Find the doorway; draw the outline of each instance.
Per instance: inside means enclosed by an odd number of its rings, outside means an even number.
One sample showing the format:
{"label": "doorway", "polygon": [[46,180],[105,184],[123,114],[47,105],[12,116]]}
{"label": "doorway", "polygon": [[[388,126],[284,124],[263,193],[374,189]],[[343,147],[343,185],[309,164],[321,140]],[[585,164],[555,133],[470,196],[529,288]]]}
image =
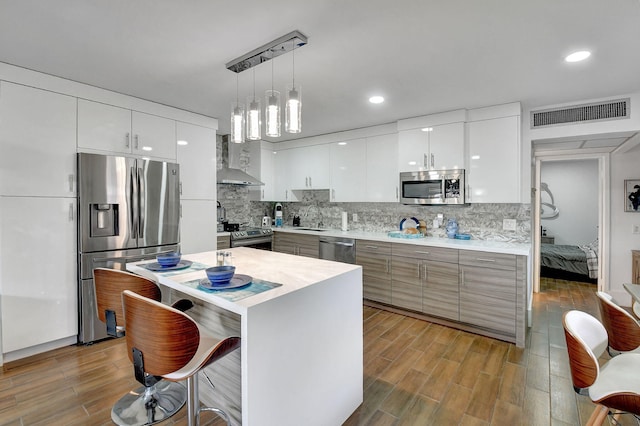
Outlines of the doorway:
{"label": "doorway", "polygon": [[534,177],[535,188],[532,213],[533,219],[533,250],[534,254],[533,263],[533,291],[537,293],[540,289],[540,261],[542,233],[540,231],[542,224],[542,215],[549,212],[548,200],[542,198],[548,194],[548,188],[543,183],[541,177],[542,165],[547,162],[597,160],[597,199],[597,211],[598,267],[597,286],[598,290],[603,290],[605,279],[608,275],[608,268],[609,226],[610,203],[609,182],[610,153],[587,153],[574,150],[568,150],[563,152],[535,152],[534,157],[535,162]]}

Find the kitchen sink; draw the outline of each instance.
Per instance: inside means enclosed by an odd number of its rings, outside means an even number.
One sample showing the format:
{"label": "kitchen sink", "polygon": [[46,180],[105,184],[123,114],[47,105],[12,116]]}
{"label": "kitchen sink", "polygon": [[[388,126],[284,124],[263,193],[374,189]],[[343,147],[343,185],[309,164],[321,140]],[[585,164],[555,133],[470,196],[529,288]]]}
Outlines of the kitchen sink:
{"label": "kitchen sink", "polygon": [[304,228],[300,227],[302,228],[296,228],[299,230],[309,231],[322,232],[326,231],[326,229],[312,228]]}

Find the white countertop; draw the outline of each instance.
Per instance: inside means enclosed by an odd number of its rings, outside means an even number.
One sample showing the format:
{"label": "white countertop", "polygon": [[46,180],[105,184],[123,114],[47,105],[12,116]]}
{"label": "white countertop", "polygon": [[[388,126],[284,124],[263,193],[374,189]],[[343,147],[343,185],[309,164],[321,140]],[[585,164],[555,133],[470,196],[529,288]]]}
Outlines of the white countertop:
{"label": "white countertop", "polygon": [[463,240],[435,237],[415,238],[403,238],[389,237],[387,232],[344,231],[328,229],[320,231],[306,230],[294,227],[284,227],[280,228],[273,228],[274,232],[285,232],[323,236],[340,237],[371,240],[384,242],[410,244],[468,250],[469,250],[528,256],[531,256],[531,244],[480,240],[473,239],[469,240]]}
{"label": "white countertop", "polygon": [[[194,271],[186,269],[184,273],[177,271],[170,271],[163,273],[153,272],[139,265],[155,261],[154,260],[126,263],[127,270],[140,275],[156,280],[162,284],[223,308],[242,315],[251,307],[315,284],[361,267],[356,265],[348,264],[243,247],[223,250],[232,252],[232,262],[236,269],[236,274],[244,274],[265,281],[282,284],[282,286],[233,302],[227,300],[212,293],[192,288],[181,283],[207,277],[204,270]],[[212,266],[216,265],[216,251],[193,254],[185,254],[181,258],[188,260]]]}

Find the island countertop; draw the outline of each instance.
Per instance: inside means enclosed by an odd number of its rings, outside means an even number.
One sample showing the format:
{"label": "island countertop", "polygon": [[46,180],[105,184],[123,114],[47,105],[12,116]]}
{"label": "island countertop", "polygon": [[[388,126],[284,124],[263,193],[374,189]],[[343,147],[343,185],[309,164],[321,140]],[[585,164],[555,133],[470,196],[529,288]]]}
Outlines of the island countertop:
{"label": "island countertop", "polygon": [[[197,279],[206,278],[206,273],[204,269],[194,271],[190,268],[182,271],[172,271],[157,273],[146,269],[143,265],[154,261],[141,261],[127,264],[127,270],[157,281],[166,286],[214,304],[237,314],[244,314],[249,308],[315,284],[340,274],[362,268],[360,266],[289,255],[262,250],[241,247],[224,250],[232,253],[232,262],[236,269],[236,274],[244,274],[261,280],[283,285],[233,302],[218,296],[214,293],[207,292],[182,284]],[[193,254],[183,255],[183,259],[209,266],[216,266],[216,251]]]}

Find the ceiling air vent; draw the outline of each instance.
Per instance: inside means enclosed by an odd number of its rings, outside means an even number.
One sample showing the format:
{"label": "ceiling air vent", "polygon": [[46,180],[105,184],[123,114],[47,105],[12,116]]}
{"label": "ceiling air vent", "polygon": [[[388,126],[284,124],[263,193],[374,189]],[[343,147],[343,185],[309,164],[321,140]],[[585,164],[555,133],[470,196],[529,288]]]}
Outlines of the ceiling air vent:
{"label": "ceiling air vent", "polygon": [[557,109],[553,109],[531,112],[531,128],[538,128],[548,126],[567,124],[619,119],[629,118],[630,98],[597,103],[579,105]]}

